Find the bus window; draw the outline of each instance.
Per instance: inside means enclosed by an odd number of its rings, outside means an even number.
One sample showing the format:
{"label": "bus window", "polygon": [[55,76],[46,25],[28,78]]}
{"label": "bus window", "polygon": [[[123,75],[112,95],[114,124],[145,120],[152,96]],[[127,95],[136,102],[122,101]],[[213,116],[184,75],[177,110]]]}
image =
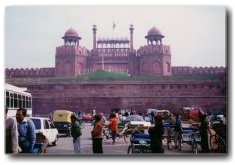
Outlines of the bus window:
{"label": "bus window", "polygon": [[26,99],[24,95],[23,98],[23,108],[26,108]]}
{"label": "bus window", "polygon": [[13,108],[14,106],[14,102],[13,93],[10,93],[10,108]]}
{"label": "bus window", "polygon": [[18,106],[18,101],[17,94],[14,94],[14,108],[17,108]]}
{"label": "bus window", "polygon": [[6,103],[5,104],[8,109],[10,106],[10,98],[9,93],[10,92],[6,91],[6,101],[5,99]]}
{"label": "bus window", "polygon": [[29,108],[29,97],[25,97],[27,98],[26,101],[26,108]]}
{"label": "bus window", "polygon": [[29,97],[29,108],[32,108],[32,100],[31,99],[33,98]]}
{"label": "bus window", "polygon": [[26,95],[26,108],[28,108],[28,97]]}
{"label": "bus window", "polygon": [[18,98],[19,103],[18,101],[19,104],[19,107],[22,107],[22,97],[19,93]]}

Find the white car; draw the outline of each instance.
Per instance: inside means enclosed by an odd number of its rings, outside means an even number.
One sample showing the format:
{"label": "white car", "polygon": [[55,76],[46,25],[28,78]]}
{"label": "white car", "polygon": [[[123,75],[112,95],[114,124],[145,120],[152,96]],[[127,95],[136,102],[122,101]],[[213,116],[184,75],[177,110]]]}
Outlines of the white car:
{"label": "white car", "polygon": [[145,127],[150,127],[151,125],[151,123],[147,121],[144,120],[142,116],[136,115],[129,115],[131,116],[127,116],[127,118],[123,121],[126,123],[128,123],[129,121],[130,125],[141,125]]}
{"label": "white car", "polygon": [[53,123],[49,118],[39,117],[29,117],[29,119],[31,119],[34,123],[36,131],[36,133],[41,132],[42,132],[44,136],[48,139],[49,143],[50,144],[55,145],[53,146],[57,145],[58,137],[58,131],[55,127]]}

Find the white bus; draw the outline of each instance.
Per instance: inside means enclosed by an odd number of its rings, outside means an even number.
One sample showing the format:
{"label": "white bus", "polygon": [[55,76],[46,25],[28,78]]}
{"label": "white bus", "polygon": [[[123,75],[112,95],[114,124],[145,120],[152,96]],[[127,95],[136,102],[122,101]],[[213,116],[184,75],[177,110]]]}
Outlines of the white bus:
{"label": "white bus", "polygon": [[5,107],[8,108],[8,116],[15,116],[16,114],[16,110],[20,108],[24,108],[27,109],[27,114],[28,116],[32,116],[32,97],[30,93],[26,92],[27,90],[27,88],[23,88],[14,86],[7,83],[5,83],[5,89],[4,93],[5,97]]}

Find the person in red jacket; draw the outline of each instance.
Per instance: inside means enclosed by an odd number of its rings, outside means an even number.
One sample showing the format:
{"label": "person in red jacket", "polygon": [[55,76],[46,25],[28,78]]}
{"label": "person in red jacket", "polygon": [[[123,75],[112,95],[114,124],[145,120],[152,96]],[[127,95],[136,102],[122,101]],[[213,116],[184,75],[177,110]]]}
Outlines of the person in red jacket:
{"label": "person in red jacket", "polygon": [[109,125],[109,129],[110,127],[113,142],[112,144],[115,144],[115,141],[117,133],[118,125],[118,121],[115,114],[113,112],[110,116]]}
{"label": "person in red jacket", "polygon": [[103,125],[101,121],[101,117],[100,115],[96,115],[94,116],[95,124],[94,122],[94,127],[91,133],[92,135],[92,145],[93,153],[103,153],[102,141],[103,139]]}

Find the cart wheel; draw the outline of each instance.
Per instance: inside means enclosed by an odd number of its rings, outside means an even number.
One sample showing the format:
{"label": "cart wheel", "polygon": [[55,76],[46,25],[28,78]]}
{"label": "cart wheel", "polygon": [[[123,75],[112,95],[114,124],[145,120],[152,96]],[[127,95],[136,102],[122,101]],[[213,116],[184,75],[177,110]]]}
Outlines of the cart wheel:
{"label": "cart wheel", "polygon": [[135,153],[135,147],[133,145],[129,145],[128,149],[127,154],[130,154]]}
{"label": "cart wheel", "polygon": [[123,134],[123,136],[125,143],[128,143],[127,139],[127,135]]}
{"label": "cart wheel", "polygon": [[196,154],[198,153],[197,143],[198,142],[194,141],[192,143],[192,152]]}
{"label": "cart wheel", "polygon": [[110,133],[108,129],[103,129],[103,134],[105,135],[106,139],[109,139],[110,137]]}
{"label": "cart wheel", "polygon": [[178,151],[181,151],[181,145],[182,141],[181,143],[181,137],[179,137],[178,140]]}
{"label": "cart wheel", "polygon": [[210,138],[210,144],[211,150],[215,151],[218,150],[219,146],[218,145],[218,139],[216,135],[212,135]]}

